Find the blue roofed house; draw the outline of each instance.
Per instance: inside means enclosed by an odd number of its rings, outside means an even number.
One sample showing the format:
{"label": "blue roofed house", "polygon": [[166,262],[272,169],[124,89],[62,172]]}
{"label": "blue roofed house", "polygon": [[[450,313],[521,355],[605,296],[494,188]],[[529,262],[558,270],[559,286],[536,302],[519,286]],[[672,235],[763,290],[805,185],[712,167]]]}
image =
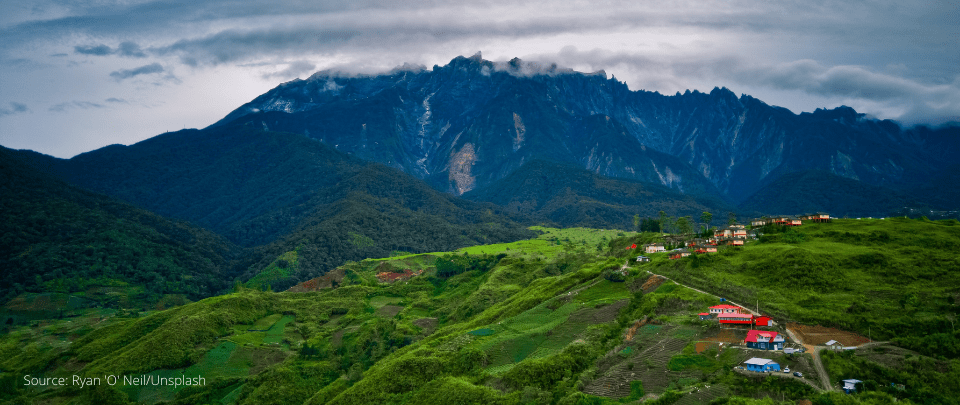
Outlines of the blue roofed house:
{"label": "blue roofed house", "polygon": [[746,365],[747,370],[761,372],[780,371],[780,365],[772,360],[768,359],[756,358],[756,357],[748,360],[743,363]]}

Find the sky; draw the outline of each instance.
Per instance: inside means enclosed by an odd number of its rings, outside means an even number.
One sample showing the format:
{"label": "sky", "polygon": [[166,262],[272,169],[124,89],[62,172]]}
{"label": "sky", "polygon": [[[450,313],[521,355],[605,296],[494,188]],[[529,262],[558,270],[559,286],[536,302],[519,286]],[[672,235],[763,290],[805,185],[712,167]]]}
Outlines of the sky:
{"label": "sky", "polygon": [[907,125],[960,121],[960,8],[952,1],[708,0],[688,1],[441,1],[121,0],[0,1],[0,146],[28,149],[63,158],[112,144],[131,144],[168,131],[209,126],[234,109],[281,83],[327,69],[372,75],[403,64],[444,65],[458,55],[471,56],[480,50],[486,60],[503,61],[516,57],[591,72],[602,69],[633,89],[669,93],[724,87],[797,112],[847,105],[878,119],[893,119]]}

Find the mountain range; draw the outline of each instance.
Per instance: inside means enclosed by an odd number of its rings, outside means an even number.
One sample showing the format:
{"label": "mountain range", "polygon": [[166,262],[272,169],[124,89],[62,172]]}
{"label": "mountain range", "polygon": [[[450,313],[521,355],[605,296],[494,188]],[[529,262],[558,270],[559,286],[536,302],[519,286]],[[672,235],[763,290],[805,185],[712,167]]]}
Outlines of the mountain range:
{"label": "mountain range", "polygon": [[348,75],[328,70],[282,84],[231,112],[212,127],[239,122],[264,128],[304,134],[353,155],[395,167],[424,180],[440,190],[459,195],[494,183],[533,159],[546,159],[574,164],[600,175],[658,183],[688,194],[713,195],[739,204],[783,174],[812,170],[823,171],[871,185],[903,190],[915,187],[959,162],[960,130],[957,126],[904,128],[892,121],[872,119],[847,107],[796,114],[744,94],[739,97],[726,88],[664,95],[657,92],[635,91],[603,72],[581,73],[554,66],[544,66],[515,59],[505,63],[484,60],[479,53],[471,57],[457,57],[445,66],[423,67],[408,65],[378,76]]}
{"label": "mountain range", "polygon": [[[130,146],[112,145],[63,160],[30,151],[4,150],[4,159],[17,164],[4,170],[43,179],[17,182],[15,210],[40,203],[21,187],[35,182],[39,194],[60,194],[74,205],[101,198],[120,217],[146,218],[132,209],[144,209],[176,221],[188,221],[189,233],[212,231],[217,259],[209,259],[222,281],[233,277],[279,288],[319,275],[348,261],[407,252],[446,251],[473,244],[515,240],[531,235],[524,227],[535,224],[631,229],[634,215],[653,217],[659,212],[698,218],[700,213],[755,215],[826,211],[838,216],[883,216],[914,207],[955,211],[960,133],[958,126],[904,128],[892,121],[871,119],[847,107],[796,114],[745,95],[738,97],[725,88],[671,95],[633,90],[603,72],[585,73],[520,61],[492,62],[474,54],[431,69],[408,65],[374,77],[325,71],[278,86],[237,109],[210,127],[162,134]],[[19,238],[3,267],[9,267],[38,241],[21,243]],[[23,216],[9,219],[13,230],[37,225]],[[38,233],[58,232],[47,222]]]}

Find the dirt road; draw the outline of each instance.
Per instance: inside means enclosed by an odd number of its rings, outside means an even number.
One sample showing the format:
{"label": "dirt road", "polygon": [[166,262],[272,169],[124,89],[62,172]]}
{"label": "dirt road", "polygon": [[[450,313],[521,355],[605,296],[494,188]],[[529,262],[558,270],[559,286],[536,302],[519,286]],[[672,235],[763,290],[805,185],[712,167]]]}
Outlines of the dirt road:
{"label": "dirt road", "polygon": [[[665,276],[657,274],[647,271],[650,275],[658,276],[673,282],[678,285],[695,291],[721,299],[722,297],[717,296],[713,294],[680,283]],[[756,316],[760,316],[760,314],[754,311],[743,305],[738,304],[732,301],[726,300],[727,304],[738,306],[744,309],[752,314]]]}

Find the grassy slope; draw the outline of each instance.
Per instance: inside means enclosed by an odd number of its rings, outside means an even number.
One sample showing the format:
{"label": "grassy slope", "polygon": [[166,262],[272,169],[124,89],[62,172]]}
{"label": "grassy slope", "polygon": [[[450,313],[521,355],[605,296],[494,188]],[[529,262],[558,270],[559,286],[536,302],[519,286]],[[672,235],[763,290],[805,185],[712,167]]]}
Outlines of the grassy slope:
{"label": "grassy slope", "polygon": [[950,319],[957,313],[956,299],[960,282],[960,258],[955,254],[960,248],[960,225],[955,221],[932,222],[899,218],[888,219],[839,220],[826,224],[808,224],[785,233],[766,233],[759,242],[737,249],[729,249],[717,255],[693,257],[673,262],[655,254],[652,271],[704,289],[717,292],[744,304],[759,302],[761,311],[774,315],[777,319],[833,326],[871,336],[876,340],[895,340],[924,353],[955,358],[960,356],[960,344]]}
{"label": "grassy slope", "polygon": [[[108,317],[97,325],[72,331],[74,343],[55,345],[42,337],[59,328],[62,334],[67,320],[18,329],[0,339],[4,388],[0,400],[20,402],[29,398],[54,401],[73,398],[87,401],[131,398],[142,401],[257,403],[620,403],[641,397],[643,392],[661,396],[661,402],[700,403],[732,394],[749,397],[819,398],[808,386],[775,377],[760,379],[739,376],[729,369],[751,354],[734,349],[696,354],[692,343],[718,331],[694,316],[719,300],[669,283],[645,295],[637,289],[648,278],[644,269],[680,266],[656,256],[654,263],[631,267],[626,282],[610,282],[603,277],[635,253],[622,247],[653,237],[629,233],[607,243],[607,249],[597,252],[595,242],[618,235],[590,230],[544,230],[539,240],[487,247],[493,252],[509,252],[488,271],[473,270],[447,278],[434,277],[429,255],[401,256],[389,259],[396,268],[414,264],[427,270],[423,276],[389,285],[375,284],[374,272],[383,259],[346,264],[343,287],[312,293],[272,293],[246,290],[135,318]],[[207,386],[165,390],[72,389],[41,391],[13,387],[17,375],[93,375],[107,373],[119,374],[148,372],[160,376],[195,373],[210,377]],[[754,249],[789,248],[795,245],[767,242],[701,261],[699,270],[741,257]],[[661,323],[640,328],[632,341],[624,341],[624,331],[643,316]],[[913,232],[939,234],[946,225],[905,223]],[[838,224],[851,233],[892,226],[890,222],[877,224]],[[806,228],[804,232],[827,232],[826,226]],[[603,387],[626,383],[610,394]],[[826,251],[844,251],[826,241]],[[680,264],[692,268],[692,259]],[[848,244],[857,253],[861,246]]]}

